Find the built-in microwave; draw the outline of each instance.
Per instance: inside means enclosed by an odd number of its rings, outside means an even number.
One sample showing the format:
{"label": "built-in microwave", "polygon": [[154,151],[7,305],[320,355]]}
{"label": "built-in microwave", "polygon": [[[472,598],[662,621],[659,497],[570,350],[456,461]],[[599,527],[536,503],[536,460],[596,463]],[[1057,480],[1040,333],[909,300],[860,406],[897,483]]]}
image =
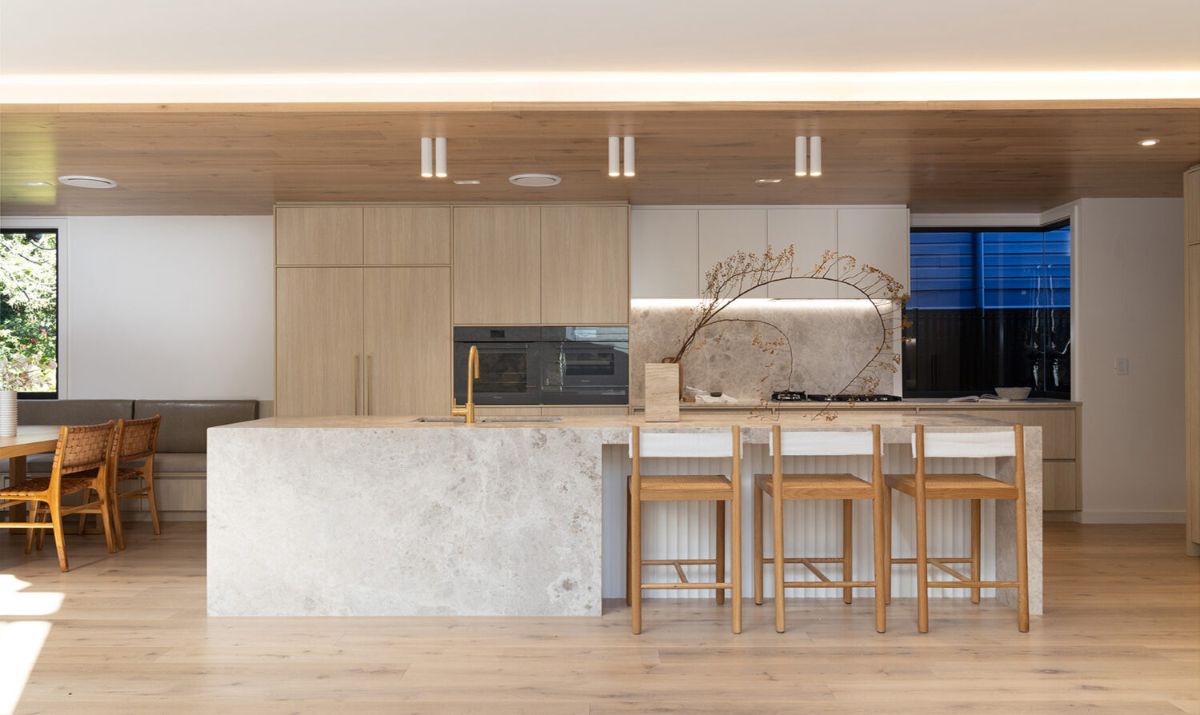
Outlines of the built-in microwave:
{"label": "built-in microwave", "polygon": [[474,397],[478,405],[593,404],[628,404],[628,328],[623,326],[571,327],[545,327],[513,326],[509,327],[459,327],[454,329],[454,399],[460,404],[465,403],[467,388],[467,360],[470,347],[474,345],[479,350],[480,376],[475,382]]}
{"label": "built-in microwave", "polygon": [[628,404],[628,328],[623,326],[600,326],[596,327],[546,327],[542,329],[542,377],[540,387],[542,402],[546,404]]}

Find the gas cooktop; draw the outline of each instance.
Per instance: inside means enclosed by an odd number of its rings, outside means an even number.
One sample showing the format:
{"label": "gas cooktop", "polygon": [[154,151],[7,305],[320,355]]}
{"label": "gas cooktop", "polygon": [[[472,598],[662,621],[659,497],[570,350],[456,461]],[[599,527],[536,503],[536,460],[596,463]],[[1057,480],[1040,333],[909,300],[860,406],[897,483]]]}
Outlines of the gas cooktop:
{"label": "gas cooktop", "polygon": [[860,394],[840,393],[835,395],[817,394],[810,394],[804,391],[795,391],[788,390],[772,392],[772,400],[778,402],[893,402],[902,400],[901,396],[886,394]]}

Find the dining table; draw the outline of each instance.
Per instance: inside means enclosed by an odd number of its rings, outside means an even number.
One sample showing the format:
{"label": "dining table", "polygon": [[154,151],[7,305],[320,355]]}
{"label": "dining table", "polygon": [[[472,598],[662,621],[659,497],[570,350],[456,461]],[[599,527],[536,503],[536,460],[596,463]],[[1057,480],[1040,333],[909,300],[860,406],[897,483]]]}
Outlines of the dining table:
{"label": "dining table", "polygon": [[[21,484],[25,479],[27,471],[27,456],[54,452],[58,441],[59,427],[54,425],[46,426],[18,426],[16,437],[0,437],[0,459],[5,458],[9,459],[9,487]],[[10,521],[25,521],[25,506],[13,507],[10,513]]]}

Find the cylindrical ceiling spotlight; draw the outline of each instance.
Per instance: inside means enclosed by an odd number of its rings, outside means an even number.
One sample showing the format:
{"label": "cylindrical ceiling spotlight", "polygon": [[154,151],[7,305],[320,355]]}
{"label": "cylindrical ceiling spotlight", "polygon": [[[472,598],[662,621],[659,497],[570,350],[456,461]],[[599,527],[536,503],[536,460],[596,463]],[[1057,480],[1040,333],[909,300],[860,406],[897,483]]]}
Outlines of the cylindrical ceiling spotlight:
{"label": "cylindrical ceiling spotlight", "polygon": [[802,177],[807,176],[808,172],[807,167],[807,136],[797,136],[795,139],[795,176]]}
{"label": "cylindrical ceiling spotlight", "polygon": [[822,138],[819,136],[813,136],[810,142],[810,168],[809,172],[810,176],[817,177],[822,176]]}
{"label": "cylindrical ceiling spotlight", "polygon": [[608,139],[608,177],[620,177],[620,137],[611,135]]}
{"label": "cylindrical ceiling spotlight", "polygon": [[628,135],[624,137],[624,169],[623,173],[625,177],[631,177],[635,176],[635,137]]}
{"label": "cylindrical ceiling spotlight", "polygon": [[447,178],[447,142],[445,137],[440,136],[435,138],[435,176],[439,178]]}
{"label": "cylindrical ceiling spotlight", "polygon": [[421,137],[420,142],[420,151],[421,155],[420,174],[422,178],[433,178],[433,141],[431,137]]}

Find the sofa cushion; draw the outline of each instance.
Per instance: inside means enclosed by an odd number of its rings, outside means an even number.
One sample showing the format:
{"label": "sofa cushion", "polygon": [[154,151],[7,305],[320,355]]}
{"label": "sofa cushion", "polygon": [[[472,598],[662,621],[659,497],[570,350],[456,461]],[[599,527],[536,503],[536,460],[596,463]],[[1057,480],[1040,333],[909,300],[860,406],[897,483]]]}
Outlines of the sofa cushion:
{"label": "sofa cushion", "polygon": [[[43,453],[39,454],[26,456],[26,471],[27,475],[43,475],[47,474],[51,471],[54,457],[53,453]],[[8,460],[0,460],[0,470],[7,475],[9,466]]]}
{"label": "sofa cushion", "polygon": [[[155,474],[206,474],[206,453],[157,453],[155,459]],[[49,474],[52,468],[53,454],[38,454],[27,456],[27,475],[32,476]],[[8,467],[8,460],[0,460],[0,474],[7,475]]]}
{"label": "sofa cushion", "polygon": [[163,400],[136,400],[133,405],[133,419],[141,419],[161,415],[162,419],[157,446],[158,453],[206,453],[206,431],[210,427],[257,419],[258,402],[254,400]]}
{"label": "sofa cushion", "polygon": [[166,453],[160,452],[155,455],[155,475],[190,473],[206,474],[206,453]]}
{"label": "sofa cushion", "polygon": [[25,425],[84,425],[97,424],[112,420],[133,418],[133,400],[18,400],[18,423]]}

